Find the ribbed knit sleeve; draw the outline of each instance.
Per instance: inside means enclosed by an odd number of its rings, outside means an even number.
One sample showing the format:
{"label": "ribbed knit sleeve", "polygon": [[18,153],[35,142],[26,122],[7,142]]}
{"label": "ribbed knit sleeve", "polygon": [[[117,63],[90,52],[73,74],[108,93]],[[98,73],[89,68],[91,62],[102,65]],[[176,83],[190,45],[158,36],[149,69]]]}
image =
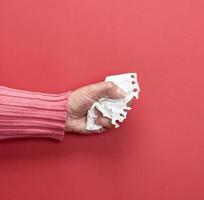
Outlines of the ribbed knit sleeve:
{"label": "ribbed knit sleeve", "polygon": [[57,94],[50,94],[37,92],[33,92],[22,90],[13,89],[6,87],[0,86],[0,139],[19,138],[35,137],[50,138],[61,140],[63,140],[64,134],[65,124],[68,112],[68,105],[67,103],[69,95],[71,91],[63,93]]}

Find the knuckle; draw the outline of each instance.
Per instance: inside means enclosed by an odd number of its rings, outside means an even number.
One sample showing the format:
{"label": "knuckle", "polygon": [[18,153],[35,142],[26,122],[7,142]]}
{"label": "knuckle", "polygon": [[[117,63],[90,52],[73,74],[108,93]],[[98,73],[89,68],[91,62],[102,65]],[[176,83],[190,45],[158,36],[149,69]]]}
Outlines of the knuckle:
{"label": "knuckle", "polygon": [[104,117],[103,119],[104,125],[105,127],[110,128],[112,127],[111,120],[107,118]]}
{"label": "knuckle", "polygon": [[115,86],[113,82],[111,81],[107,81],[109,82],[105,82],[106,91],[108,92],[113,90],[114,86]]}

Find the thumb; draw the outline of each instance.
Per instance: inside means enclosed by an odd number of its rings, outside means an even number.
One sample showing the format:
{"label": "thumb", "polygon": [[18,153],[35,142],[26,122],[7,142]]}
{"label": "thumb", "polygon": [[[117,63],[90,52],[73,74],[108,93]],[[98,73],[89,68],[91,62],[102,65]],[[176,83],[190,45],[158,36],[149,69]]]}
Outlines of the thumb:
{"label": "thumb", "polygon": [[126,96],[127,94],[127,93],[111,81],[106,81],[108,82],[101,82],[94,84],[90,85],[90,91],[89,91],[92,97],[96,100],[97,100],[102,97],[107,96],[111,98],[117,99],[118,98],[122,98]]}

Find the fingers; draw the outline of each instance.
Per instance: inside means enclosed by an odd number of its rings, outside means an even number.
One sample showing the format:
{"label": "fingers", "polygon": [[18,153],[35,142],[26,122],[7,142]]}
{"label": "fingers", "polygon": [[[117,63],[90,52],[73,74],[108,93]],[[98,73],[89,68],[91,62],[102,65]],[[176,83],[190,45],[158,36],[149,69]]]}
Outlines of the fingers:
{"label": "fingers", "polygon": [[98,117],[102,117],[103,115],[101,111],[99,111],[96,107],[94,111],[94,112]]}
{"label": "fingers", "polygon": [[97,130],[95,130],[95,133],[102,133],[106,132],[106,128],[102,127],[101,129]]}
{"label": "fingers", "polygon": [[[115,125],[112,124],[110,119],[105,117],[104,118],[102,114],[99,110],[95,109],[95,114],[98,116],[95,120],[95,124],[100,125],[103,127],[103,128],[96,131],[97,132],[101,132],[101,133],[106,131],[106,130],[111,128]],[[133,100],[130,100],[127,104],[128,107],[131,107],[133,105],[133,101],[135,100],[131,99]]]}
{"label": "fingers", "polygon": [[97,130],[87,130],[83,129],[86,130],[82,133],[94,134],[95,133],[103,133],[107,131],[107,129],[109,129],[113,127],[112,123],[111,125],[111,120],[105,117],[102,117],[100,116],[95,119],[95,124],[98,125],[102,126],[103,127]]}
{"label": "fingers", "polygon": [[87,135],[97,133],[102,133],[106,132],[107,129],[104,127],[101,128],[97,130],[86,130],[81,133],[84,134],[89,134]]}
{"label": "fingers", "polygon": [[97,130],[89,131],[86,132],[89,133],[93,133],[91,134],[96,133],[103,133],[107,131],[107,129],[109,129],[113,127],[112,123],[111,125],[111,120],[107,118],[103,117],[97,117],[95,120],[95,124],[102,126],[103,127]]}
{"label": "fingers", "polygon": [[122,98],[126,96],[127,94],[127,93],[116,85],[111,81],[106,81],[108,82],[100,82],[95,84],[89,85],[89,89],[91,96],[97,100],[102,97],[107,96],[111,98]]}
{"label": "fingers", "polygon": [[128,107],[132,107],[134,100],[133,98],[132,100],[130,100],[127,104]]}
{"label": "fingers", "polygon": [[105,117],[97,117],[95,121],[96,124],[99,125],[100,125],[106,129],[109,129],[113,127],[112,123],[111,125],[111,120]]}

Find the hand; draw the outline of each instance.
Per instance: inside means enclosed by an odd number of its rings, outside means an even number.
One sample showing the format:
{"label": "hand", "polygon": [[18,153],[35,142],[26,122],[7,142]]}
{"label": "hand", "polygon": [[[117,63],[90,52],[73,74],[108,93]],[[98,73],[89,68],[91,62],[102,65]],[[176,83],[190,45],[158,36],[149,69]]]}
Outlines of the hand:
{"label": "hand", "polygon": [[112,127],[111,120],[107,118],[102,116],[102,115],[99,111],[95,113],[98,116],[95,122],[97,124],[102,126],[103,128],[94,131],[86,130],[86,118],[87,112],[90,108],[94,102],[98,101],[101,97],[108,96],[108,97],[118,99],[116,98],[121,98],[125,97],[126,93],[112,82],[111,81],[109,82],[100,82],[95,84],[91,84],[87,86],[82,87],[72,92],[71,93],[68,99],[68,113],[65,127],[65,131],[67,132],[86,133],[103,132],[107,129],[111,128]]}

